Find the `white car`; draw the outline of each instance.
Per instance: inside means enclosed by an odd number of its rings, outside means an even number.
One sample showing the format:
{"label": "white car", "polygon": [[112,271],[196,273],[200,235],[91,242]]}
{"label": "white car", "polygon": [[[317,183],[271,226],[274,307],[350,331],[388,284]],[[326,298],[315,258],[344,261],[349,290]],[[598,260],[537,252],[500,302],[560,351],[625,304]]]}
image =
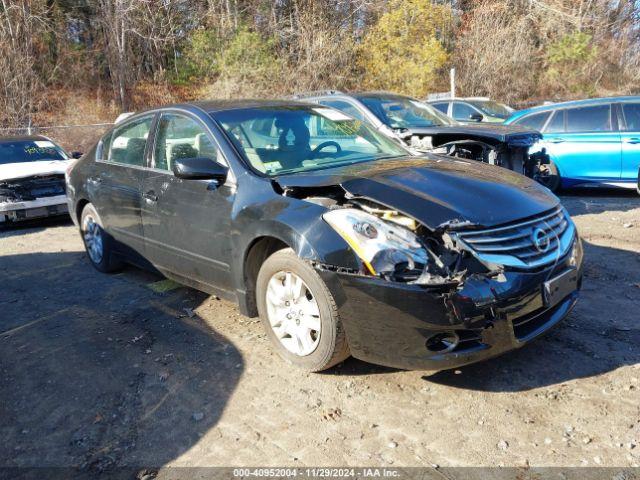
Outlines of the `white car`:
{"label": "white car", "polygon": [[41,136],[23,136],[19,137],[0,137],[0,224],[30,219],[68,214],[65,187],[65,172],[74,159],[82,155],[78,153],[70,155],[48,138]]}

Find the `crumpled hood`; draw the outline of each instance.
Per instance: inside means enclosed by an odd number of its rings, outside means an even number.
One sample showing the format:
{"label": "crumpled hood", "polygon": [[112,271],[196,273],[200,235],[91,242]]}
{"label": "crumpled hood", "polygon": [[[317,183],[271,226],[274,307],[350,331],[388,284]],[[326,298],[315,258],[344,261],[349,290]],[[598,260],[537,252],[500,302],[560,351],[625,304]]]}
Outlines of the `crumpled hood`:
{"label": "crumpled hood", "polygon": [[523,146],[530,146],[534,144],[542,138],[542,134],[535,130],[518,125],[509,125],[485,123],[479,123],[468,125],[447,125],[435,127],[415,128],[410,128],[406,132],[398,134],[403,138],[409,138],[414,135],[429,135],[442,139],[436,143],[441,144],[451,140],[455,140],[465,138],[479,140],[492,140],[512,145]]}
{"label": "crumpled hood", "polygon": [[404,157],[397,159],[369,162],[343,167],[279,177],[274,180],[285,190],[291,190],[339,185],[349,194],[370,199],[411,216],[433,230],[447,223],[463,222],[485,227],[489,227],[526,218],[556,207],[560,202],[549,190],[528,178],[505,169],[470,160],[452,159],[448,157],[433,155],[427,157]]}
{"label": "crumpled hood", "polygon": [[12,180],[34,176],[40,176],[56,174],[64,174],[66,169],[73,160],[66,160],[50,161],[46,161],[22,162],[18,163],[0,164],[0,181]]}

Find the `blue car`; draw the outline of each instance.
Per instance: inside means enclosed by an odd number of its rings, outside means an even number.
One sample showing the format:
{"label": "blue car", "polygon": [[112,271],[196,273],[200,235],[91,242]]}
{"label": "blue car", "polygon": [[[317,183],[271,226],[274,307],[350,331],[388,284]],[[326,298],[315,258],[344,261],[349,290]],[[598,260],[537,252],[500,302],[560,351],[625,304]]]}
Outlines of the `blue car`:
{"label": "blue car", "polygon": [[614,97],[566,102],[517,111],[504,124],[515,124],[533,128],[542,132],[544,137],[538,146],[546,149],[552,161],[548,166],[549,173],[544,182],[548,188],[554,191],[562,187],[591,186],[637,188],[640,168],[640,97]]}

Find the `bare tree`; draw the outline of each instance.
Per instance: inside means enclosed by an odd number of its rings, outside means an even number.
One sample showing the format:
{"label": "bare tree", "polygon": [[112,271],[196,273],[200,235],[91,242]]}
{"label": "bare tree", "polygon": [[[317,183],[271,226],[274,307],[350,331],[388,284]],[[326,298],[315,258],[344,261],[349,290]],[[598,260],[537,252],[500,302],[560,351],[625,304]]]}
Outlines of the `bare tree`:
{"label": "bare tree", "polygon": [[0,124],[7,126],[24,125],[29,123],[31,114],[39,105],[43,98],[42,89],[43,84],[36,70],[37,57],[33,32],[42,32],[47,30],[46,18],[44,14],[45,9],[43,5],[27,0],[15,1],[1,0],[0,11]]}

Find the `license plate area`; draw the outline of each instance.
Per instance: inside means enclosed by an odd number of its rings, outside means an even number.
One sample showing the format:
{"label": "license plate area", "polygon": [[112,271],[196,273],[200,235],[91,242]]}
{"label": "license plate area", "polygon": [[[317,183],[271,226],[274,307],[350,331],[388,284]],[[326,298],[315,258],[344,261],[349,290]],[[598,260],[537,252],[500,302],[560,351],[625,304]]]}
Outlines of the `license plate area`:
{"label": "license plate area", "polygon": [[542,294],[544,303],[546,307],[552,307],[558,304],[563,299],[572,292],[578,288],[578,273],[577,269],[569,269],[561,274],[543,283]]}

